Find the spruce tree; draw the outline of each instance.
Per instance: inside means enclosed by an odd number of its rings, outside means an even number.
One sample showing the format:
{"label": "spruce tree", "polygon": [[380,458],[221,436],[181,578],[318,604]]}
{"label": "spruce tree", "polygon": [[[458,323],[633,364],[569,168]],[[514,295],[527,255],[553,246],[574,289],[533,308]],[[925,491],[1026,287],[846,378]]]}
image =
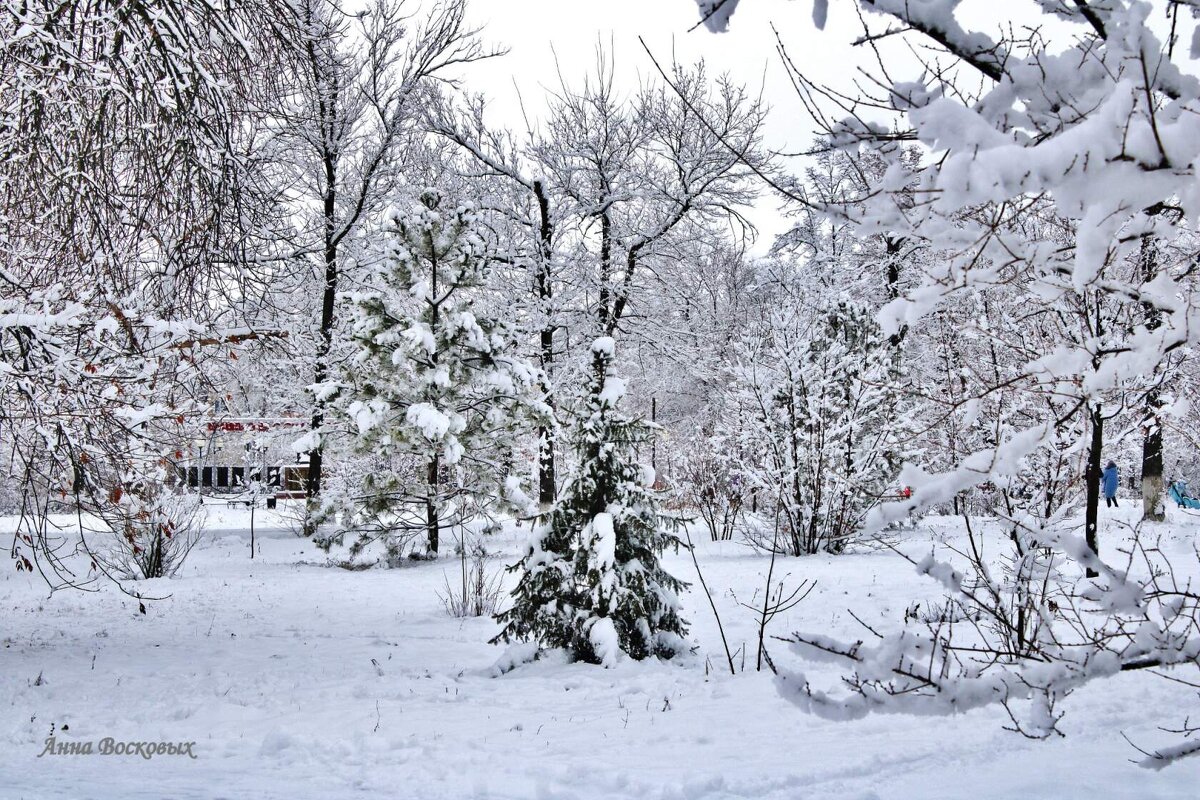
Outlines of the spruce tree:
{"label": "spruce tree", "polygon": [[495,641],[533,640],[545,647],[566,649],[574,659],[612,666],[621,650],[634,659],[672,656],[685,646],[686,622],[680,617],[677,593],[686,585],[666,572],[658,559],[667,548],[679,548],[679,520],[663,514],[652,486],[653,473],[636,462],[636,446],[649,443],[650,427],[621,414],[617,408],[624,391],[624,381],[608,374],[613,352],[613,339],[604,336],[593,344],[594,368],[587,385],[574,436],[577,464],[559,500],[535,534],[523,559],[510,569],[520,573],[512,608],[497,617],[505,626]]}
{"label": "spruce tree", "polygon": [[352,492],[337,537],[352,529],[359,534],[358,547],[381,536],[388,542],[390,556],[419,530],[425,531],[429,555],[438,553],[440,530],[461,523],[472,507],[499,498],[511,463],[512,437],[543,411],[537,396],[538,371],[518,356],[510,327],[477,309],[490,264],[479,220],[470,207],[450,205],[436,190],[425,190],[411,211],[391,213],[392,238],[384,258],[368,280],[369,290],[354,295],[353,337],[358,350],[346,369],[340,404],[355,429],[357,449],[372,456],[378,466],[362,475],[362,485]]}

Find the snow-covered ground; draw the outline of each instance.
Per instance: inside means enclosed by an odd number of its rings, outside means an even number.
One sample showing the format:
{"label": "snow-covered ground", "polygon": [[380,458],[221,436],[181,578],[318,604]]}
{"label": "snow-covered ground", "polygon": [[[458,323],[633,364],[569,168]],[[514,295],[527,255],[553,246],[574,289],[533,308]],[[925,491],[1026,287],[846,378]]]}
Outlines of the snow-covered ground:
{"label": "snow-covered ground", "polygon": [[[139,613],[137,601],[105,584],[95,593],[48,592],[39,578],[5,568],[0,579],[0,798],[686,798],[1196,798],[1200,792],[1200,758],[1155,773],[1138,767],[1122,732],[1145,745],[1169,741],[1156,726],[1177,723],[1198,704],[1195,690],[1144,674],[1127,674],[1088,686],[1069,697],[1064,739],[1032,742],[1002,729],[1007,717],[999,707],[952,717],[879,716],[842,724],[807,716],[779,696],[769,673],[753,671],[753,618],[736,604],[760,591],[768,561],[738,544],[698,542],[699,559],[734,648],[749,648],[745,672],[730,676],[711,611],[698,589],[691,559],[682,553],[666,559],[674,573],[694,583],[684,598],[697,654],[671,663],[622,661],[615,669],[542,660],[496,677],[491,669],[504,650],[487,642],[498,628],[491,619],[451,619],[436,594],[458,567],[451,559],[393,570],[353,571],[327,566],[328,556],[290,533],[284,520],[259,512],[261,553],[250,561],[243,512],[221,509],[211,521],[213,529],[176,578],[138,585],[145,594],[168,595]],[[773,624],[776,635],[795,629],[854,635],[850,608],[874,624],[898,624],[911,601],[937,596],[934,585],[892,553],[783,560],[789,584],[806,577],[819,583],[805,602]],[[195,741],[194,759],[176,756],[48,755],[38,758],[52,729],[58,742]],[[931,520],[904,534],[903,548],[919,553],[954,533],[953,520]],[[1190,553],[1200,522],[1173,509],[1164,544],[1169,553]],[[511,528],[492,542],[499,566],[517,553],[522,532]],[[834,682],[833,667],[803,665],[814,681]],[[800,666],[783,644],[775,641],[771,652],[780,665]],[[1104,532],[1117,536],[1110,514]]]}

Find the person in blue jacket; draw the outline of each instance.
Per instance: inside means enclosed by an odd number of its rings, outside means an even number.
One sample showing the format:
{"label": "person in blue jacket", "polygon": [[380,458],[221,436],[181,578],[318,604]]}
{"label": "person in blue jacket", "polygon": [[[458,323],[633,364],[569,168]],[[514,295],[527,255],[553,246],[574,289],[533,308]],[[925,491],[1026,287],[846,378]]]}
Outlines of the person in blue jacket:
{"label": "person in blue jacket", "polygon": [[1116,497],[1118,485],[1118,471],[1116,463],[1110,460],[1102,472],[1101,483],[1107,507],[1119,507]]}

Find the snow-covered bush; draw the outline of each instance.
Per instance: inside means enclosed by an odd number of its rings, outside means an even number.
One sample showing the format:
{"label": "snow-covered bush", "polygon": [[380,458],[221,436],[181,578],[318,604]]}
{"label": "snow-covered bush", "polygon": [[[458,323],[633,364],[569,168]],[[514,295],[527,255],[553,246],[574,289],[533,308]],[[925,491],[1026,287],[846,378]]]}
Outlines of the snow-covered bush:
{"label": "snow-covered bush", "polygon": [[192,492],[163,484],[158,480],[141,480],[112,487],[108,502],[99,508],[99,515],[111,531],[102,542],[93,544],[94,556],[113,576],[130,579],[168,578],[179,570],[192,548],[202,538],[205,515],[200,496]]}
{"label": "snow-covered bush", "polygon": [[653,656],[668,658],[685,648],[686,623],[680,615],[677,593],[685,585],[665,571],[658,559],[667,548],[678,548],[680,541],[674,533],[681,521],[662,514],[658,497],[652,488],[653,472],[636,461],[636,446],[648,443],[651,432],[646,425],[621,415],[617,406],[626,389],[624,381],[608,373],[614,347],[612,338],[602,337],[591,345],[596,368],[590,378],[575,422],[574,445],[578,462],[558,500],[533,535],[524,557],[510,568],[519,575],[512,607],[497,617],[505,625],[496,641],[534,641],[545,647],[566,649],[574,659],[612,666],[621,651],[638,660]]}
{"label": "snow-covered bush", "polygon": [[[802,673],[782,672],[781,687],[787,697],[813,713],[837,719],[855,718],[870,713],[959,713],[985,705],[1002,703],[1009,712],[1015,730],[1034,738],[1063,735],[1056,725],[1063,714],[1061,701],[1082,684],[1120,672],[1200,665],[1200,641],[1195,632],[1200,613],[1200,594],[1173,581],[1173,567],[1155,544],[1135,535],[1121,563],[1113,568],[1096,558],[1078,536],[1046,534],[1035,570],[1022,585],[1042,589],[1026,604],[1012,602],[1019,595],[987,577],[989,570],[976,561],[968,574],[931,555],[914,563],[919,572],[943,584],[955,613],[916,621],[895,632],[870,632],[870,640],[844,643],[823,635],[799,633],[790,637],[795,649],[803,656],[824,662],[832,658],[850,665],[849,696],[837,696],[812,688]],[[1200,751],[1200,742],[1193,739],[1150,755],[1146,765],[1159,766],[1172,758]],[[1077,583],[1079,563],[1094,569],[1099,577],[1085,583]]]}
{"label": "snow-covered bush", "polygon": [[499,570],[489,570],[488,566],[494,560],[482,541],[477,540],[471,543],[459,542],[460,572],[458,586],[452,585],[450,578],[446,578],[443,592],[439,592],[439,596],[448,614],[454,617],[475,617],[492,616],[498,611],[503,595],[503,572]]}
{"label": "snow-covered bush", "polygon": [[793,298],[768,311],[762,325],[751,330],[742,340],[730,393],[729,413],[724,414],[719,428],[724,438],[738,441],[739,446],[727,455],[760,491],[759,513],[769,513],[782,535],[764,537],[794,555],[842,551],[858,533],[869,510],[879,502],[895,478],[895,421],[889,418],[889,385],[893,372],[892,353],[868,309],[845,301],[814,309]]}
{"label": "snow-covered bush", "polygon": [[[324,485],[315,521],[335,523],[314,536],[315,543],[327,549],[344,543],[348,544],[348,558],[352,561],[366,557],[372,563],[380,561],[389,568],[396,568],[413,559],[421,559],[428,550],[424,498],[414,487],[422,487],[427,477],[423,460],[419,455],[393,452],[368,452],[352,445],[323,477]],[[441,524],[448,527],[462,523],[473,512],[465,508],[451,518],[448,505],[442,509]]]}
{"label": "snow-covered bush", "polygon": [[[1,180],[0,311],[0,437],[21,513],[11,551],[21,568],[33,568],[52,582],[76,586],[85,572],[68,563],[70,548],[59,548],[47,514],[64,506],[90,514],[113,507],[111,475],[129,476],[138,438],[165,454],[188,440],[182,419],[196,409],[188,400],[207,383],[197,372],[211,352],[225,358],[223,343],[251,334],[233,298],[259,294],[246,288],[280,263],[265,253],[277,218],[255,158],[245,156],[259,137],[257,124],[246,124],[240,94],[276,64],[282,32],[295,17],[293,5],[275,0],[215,4],[206,0],[162,0],[140,4],[36,1],[3,4],[9,25],[0,42],[0,159],[6,166]],[[179,417],[178,426],[154,424]]]}
{"label": "snow-covered bush", "polygon": [[713,541],[731,540],[738,525],[747,496],[747,481],[729,448],[736,445],[734,440],[714,434],[710,426],[693,432],[679,454],[680,462],[677,472],[684,503],[698,513]]}

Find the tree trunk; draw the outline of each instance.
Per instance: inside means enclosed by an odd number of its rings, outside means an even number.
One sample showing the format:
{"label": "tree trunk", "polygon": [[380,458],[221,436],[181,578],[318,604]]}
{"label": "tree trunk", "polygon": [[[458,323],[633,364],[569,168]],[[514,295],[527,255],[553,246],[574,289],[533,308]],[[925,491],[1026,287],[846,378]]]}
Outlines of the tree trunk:
{"label": "tree trunk", "polygon": [[[895,238],[891,236],[885,236],[886,258],[886,287],[889,300],[897,300],[900,294],[899,288],[900,272],[900,255],[906,241],[905,237]],[[889,343],[894,352],[898,350],[908,330],[907,325],[905,325],[889,336]]]}
{"label": "tree trunk", "polygon": [[1157,417],[1159,403],[1158,392],[1152,392],[1147,395],[1146,417],[1145,422],[1146,428],[1142,451],[1142,475],[1141,484],[1144,520],[1160,522],[1165,520],[1163,461],[1163,444],[1162,429]]}
{"label": "tree trunk", "polygon": [[[550,216],[549,202],[541,181],[534,181],[533,190],[538,204],[540,220],[539,239],[540,256],[535,281],[535,291],[544,321],[539,336],[540,365],[545,379],[542,385],[543,398],[552,411],[554,407],[549,380],[554,360],[553,336],[554,332],[550,307],[553,294],[550,271],[553,252],[553,229]],[[544,510],[554,502],[556,495],[556,477],[553,432],[550,424],[538,426],[538,485],[539,503]]]}
{"label": "tree trunk", "polygon": [[[1085,521],[1085,536],[1088,547],[1098,556],[1098,512],[1101,489],[1100,485],[1103,436],[1103,422],[1100,405],[1090,407],[1091,439],[1085,476],[1086,486]],[[1096,577],[1099,573],[1088,567],[1087,577]]]}
{"label": "tree trunk", "polygon": [[426,528],[429,554],[437,556],[439,544],[439,530],[438,489],[439,457],[435,454],[427,465],[426,518]]}
{"label": "tree trunk", "polygon": [[[1163,436],[1159,415],[1161,407],[1159,392],[1157,388],[1147,392],[1143,419],[1144,433],[1142,453],[1142,475],[1141,484],[1143,508],[1143,520],[1160,522],[1165,520],[1163,465]],[[1158,268],[1157,251],[1153,236],[1147,235],[1141,241],[1141,263],[1144,281],[1152,281],[1157,276]],[[1145,326],[1149,331],[1161,326],[1161,314],[1152,304],[1146,303],[1144,307]],[[1155,365],[1155,371],[1159,372],[1162,365]]]}
{"label": "tree trunk", "polygon": [[[321,322],[314,369],[314,383],[319,384],[329,377],[329,356],[332,349],[333,332],[335,320],[334,313],[338,282],[337,247],[332,240],[332,225],[326,228],[325,266]],[[323,444],[319,443],[309,451],[309,464],[305,487],[307,510],[305,522],[305,535],[311,535],[316,531],[312,517],[315,512],[317,499],[321,491],[323,468]],[[320,432],[324,419],[325,401],[319,397],[315,401],[309,430],[315,434]],[[332,207],[335,198],[332,192],[326,192],[327,221],[332,224]]]}
{"label": "tree trunk", "polygon": [[[334,120],[332,107],[327,107],[323,97],[320,102],[319,115],[325,134],[322,156],[325,185],[323,195],[323,242],[324,274],[321,319],[314,368],[314,383],[319,384],[328,378],[335,322],[335,303],[338,287],[338,246],[336,228],[338,160],[333,145]],[[323,443],[319,443],[309,451],[309,465],[305,483],[306,509],[303,534],[310,536],[314,534],[316,526],[314,517],[322,483],[323,465]],[[319,434],[324,418],[325,400],[318,397],[314,404],[310,427],[310,433]],[[310,57],[317,63],[315,52],[310,50]]]}
{"label": "tree trunk", "polygon": [[609,304],[611,295],[611,288],[609,282],[612,271],[612,221],[607,211],[601,214],[600,267],[597,309],[600,335],[611,335],[611,321]]}
{"label": "tree trunk", "polygon": [[[540,425],[537,430],[538,440],[538,498],[539,504],[544,511],[552,505],[556,497],[556,475],[554,446],[551,428],[547,425]],[[553,409],[552,402],[547,394],[546,401],[548,406]]]}
{"label": "tree trunk", "polygon": [[[439,451],[435,448],[427,464],[426,523],[428,554],[436,558],[439,545],[439,516],[438,512],[439,486],[439,468],[440,460]],[[427,234],[430,257],[430,304],[431,308],[430,329],[436,342],[440,332],[440,307],[438,277],[437,249],[432,239],[432,234]],[[439,361],[439,354],[436,350],[429,355],[431,363],[435,370]]]}

